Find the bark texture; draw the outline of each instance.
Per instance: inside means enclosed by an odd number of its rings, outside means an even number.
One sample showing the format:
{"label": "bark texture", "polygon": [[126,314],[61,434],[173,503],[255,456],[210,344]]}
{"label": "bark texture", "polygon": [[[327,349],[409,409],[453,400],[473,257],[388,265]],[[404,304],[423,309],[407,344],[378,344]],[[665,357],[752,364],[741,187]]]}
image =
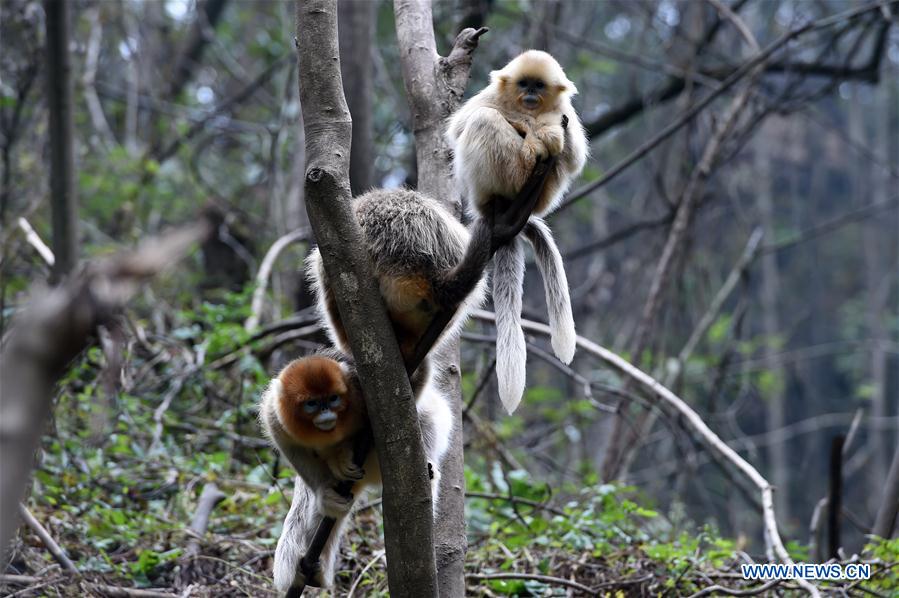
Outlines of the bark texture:
{"label": "bark texture", "polygon": [[369,413],[383,480],[383,505],[389,591],[392,596],[426,597],[437,595],[429,477],[412,392],[395,337],[361,240],[361,233],[350,207],[349,165],[352,124],[340,77],[336,0],[309,0],[297,3],[297,33],[300,91],[306,138],[305,198],[311,226],[319,245],[327,275],[333,284],[340,314],[347,329]]}

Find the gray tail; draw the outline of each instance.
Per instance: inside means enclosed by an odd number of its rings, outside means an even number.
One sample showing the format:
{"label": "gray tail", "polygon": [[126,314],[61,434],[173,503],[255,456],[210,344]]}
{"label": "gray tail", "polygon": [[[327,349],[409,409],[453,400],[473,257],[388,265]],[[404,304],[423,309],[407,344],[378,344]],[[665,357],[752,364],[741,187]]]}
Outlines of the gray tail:
{"label": "gray tail", "polygon": [[501,247],[495,252],[492,286],[494,308],[496,315],[497,340],[496,347],[496,367],[500,399],[508,413],[514,412],[521,400],[525,388],[526,370],[526,348],[525,339],[521,326],[521,317],[524,271],[524,252],[520,241],[516,239],[507,245]]}
{"label": "gray tail", "polygon": [[531,216],[524,230],[524,234],[533,247],[537,265],[543,278],[549,323],[551,331],[551,343],[555,354],[563,363],[568,364],[572,361],[576,347],[576,334],[571,305],[567,279],[561,255],[554,241],[551,231],[542,218]]}

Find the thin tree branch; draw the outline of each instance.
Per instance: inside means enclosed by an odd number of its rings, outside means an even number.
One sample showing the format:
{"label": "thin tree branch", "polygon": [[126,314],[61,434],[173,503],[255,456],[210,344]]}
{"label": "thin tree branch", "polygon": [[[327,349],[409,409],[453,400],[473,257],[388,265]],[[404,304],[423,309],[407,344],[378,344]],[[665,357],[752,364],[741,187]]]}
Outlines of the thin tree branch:
{"label": "thin tree branch", "polygon": [[19,513],[26,523],[38,536],[46,547],[61,566],[66,570],[74,573],[78,573],[78,569],[65,553],[65,552],[53,538],[49,533],[26,507],[20,503],[19,506]]}
{"label": "thin tree branch", "polygon": [[[863,14],[880,9],[881,1],[840,12],[835,15],[805,24],[785,34],[729,74],[719,86],[657,134],[642,144],[597,180],[569,192],[554,213],[558,214],[568,208],[573,204],[613,180],[625,170],[638,161],[693,119],[713,101],[731,88],[761,65],[765,64],[771,56],[791,41],[810,32],[826,28],[838,23],[855,18]],[[893,5],[899,0],[889,0]]]}
{"label": "thin tree branch", "polygon": [[49,266],[53,266],[55,261],[55,257],[53,252],[43,241],[31,225],[24,217],[19,217],[18,222],[19,228],[24,232],[26,241],[34,248],[41,257]]}
{"label": "thin tree branch", "polygon": [[309,239],[309,230],[301,229],[284,235],[275,241],[263,258],[256,277],[255,286],[251,302],[251,313],[245,322],[245,330],[252,331],[258,327],[261,317],[261,313],[269,278],[274,265],[283,250],[292,244]]}

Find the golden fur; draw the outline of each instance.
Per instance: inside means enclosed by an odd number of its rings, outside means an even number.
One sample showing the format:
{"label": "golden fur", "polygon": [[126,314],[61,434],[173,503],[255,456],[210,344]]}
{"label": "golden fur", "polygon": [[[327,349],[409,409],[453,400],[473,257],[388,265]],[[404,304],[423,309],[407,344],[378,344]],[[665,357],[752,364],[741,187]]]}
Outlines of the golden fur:
{"label": "golden fur", "polygon": [[[545,52],[531,50],[521,54],[500,70],[492,72],[489,86],[465,103],[450,119],[447,136],[453,148],[455,177],[477,213],[485,214],[494,196],[513,198],[523,186],[539,159],[549,156],[558,156],[557,165],[549,175],[534,212],[538,215],[544,215],[553,209],[572,181],[582,171],[587,155],[587,139],[579,119],[571,104],[571,97],[578,92],[556,60]],[[521,82],[533,82],[541,87],[530,95],[535,96],[537,106],[529,107],[524,100],[528,92],[521,88]],[[568,119],[567,130],[562,127],[563,115]]]}

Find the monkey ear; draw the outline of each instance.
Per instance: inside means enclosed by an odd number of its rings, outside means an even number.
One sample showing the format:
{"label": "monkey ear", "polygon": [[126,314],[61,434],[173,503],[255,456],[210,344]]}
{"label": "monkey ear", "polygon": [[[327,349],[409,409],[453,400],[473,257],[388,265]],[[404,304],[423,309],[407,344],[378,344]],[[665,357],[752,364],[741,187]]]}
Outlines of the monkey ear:
{"label": "monkey ear", "polygon": [[567,94],[571,96],[577,95],[578,91],[574,83],[569,80],[566,77],[558,87],[558,91],[561,93]]}
{"label": "monkey ear", "polygon": [[490,73],[490,79],[492,84],[500,85],[504,84],[508,82],[510,78],[509,74],[504,70],[495,70]]}

